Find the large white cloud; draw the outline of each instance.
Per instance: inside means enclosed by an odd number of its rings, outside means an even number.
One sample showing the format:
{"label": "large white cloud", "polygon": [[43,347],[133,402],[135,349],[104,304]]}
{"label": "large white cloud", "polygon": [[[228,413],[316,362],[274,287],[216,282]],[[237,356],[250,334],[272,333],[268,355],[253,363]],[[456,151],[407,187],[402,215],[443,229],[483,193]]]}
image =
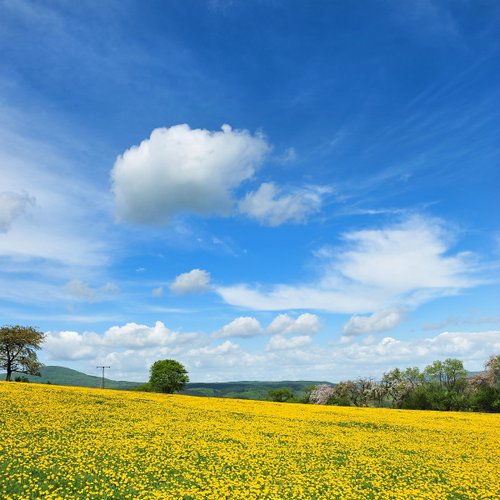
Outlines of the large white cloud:
{"label": "large white cloud", "polygon": [[297,188],[284,193],[273,183],[263,183],[257,191],[248,193],[239,203],[239,210],[251,218],[255,219],[264,225],[273,226],[277,226],[287,222],[296,223],[304,223],[309,216],[320,211],[322,204],[324,195],[331,191],[326,188],[315,186],[310,186],[301,188]]}
{"label": "large white cloud", "polygon": [[312,309],[351,314],[372,312],[392,307],[412,307],[434,298],[457,293],[462,289],[475,286],[481,281],[474,277],[476,265],[472,254],[466,252],[451,254],[450,249],[452,242],[443,221],[423,217],[413,216],[400,223],[386,227],[345,233],[342,244],[333,248],[323,248],[318,254],[317,268],[321,275],[317,281],[295,285],[281,285],[253,287],[244,284],[218,287],[217,291],[228,304],[259,310]]}
{"label": "large white cloud", "polygon": [[7,192],[0,192],[0,232],[7,232],[10,228],[14,220],[27,212],[30,206],[33,206],[35,202],[34,198],[25,193],[21,194],[20,193],[5,191]]}
{"label": "large white cloud", "polygon": [[211,289],[210,280],[210,273],[204,270],[198,269],[194,269],[188,272],[184,273],[177,276],[170,286],[171,291],[177,294],[198,293],[209,291]]}
{"label": "large white cloud", "polygon": [[356,315],[350,318],[343,327],[343,335],[348,336],[354,336],[374,332],[382,332],[390,330],[402,322],[404,318],[404,313],[402,310],[395,308],[391,308],[382,311],[378,311],[369,316],[358,316]]}
{"label": "large white cloud", "polygon": [[165,223],[175,214],[186,212],[205,215],[214,214],[227,214],[233,209],[233,190],[245,180],[251,178],[270,148],[265,138],[260,135],[253,135],[245,130],[234,130],[228,125],[224,125],[221,131],[211,131],[203,129],[192,129],[186,124],[152,130],[151,137],[125,151],[116,161],[111,174],[117,215],[120,219],[140,223]]}

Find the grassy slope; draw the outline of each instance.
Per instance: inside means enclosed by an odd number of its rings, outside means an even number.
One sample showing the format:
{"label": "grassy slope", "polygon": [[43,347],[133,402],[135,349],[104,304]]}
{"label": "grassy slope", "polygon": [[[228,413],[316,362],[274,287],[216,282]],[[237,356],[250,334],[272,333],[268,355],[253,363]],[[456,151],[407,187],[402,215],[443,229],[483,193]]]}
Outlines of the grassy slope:
{"label": "grassy slope", "polygon": [[[101,377],[89,375],[72,369],[56,366],[44,366],[41,371],[41,377],[14,373],[13,379],[17,376],[27,377],[31,381],[35,383],[40,383],[44,384],[49,383],[56,385],[79,386],[84,387],[97,388],[101,386]],[[105,378],[105,387],[112,389],[131,389],[141,384],[136,382],[116,381]]]}

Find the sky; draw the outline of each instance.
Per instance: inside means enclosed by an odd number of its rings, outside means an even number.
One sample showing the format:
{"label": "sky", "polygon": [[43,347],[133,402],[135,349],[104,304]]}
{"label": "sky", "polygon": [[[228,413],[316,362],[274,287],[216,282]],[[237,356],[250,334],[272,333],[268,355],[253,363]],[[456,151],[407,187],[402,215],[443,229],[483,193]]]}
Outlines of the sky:
{"label": "sky", "polygon": [[425,366],[438,359],[460,358],[468,370],[480,370],[489,356],[500,351],[500,4],[485,0],[443,0],[350,2],[255,0],[109,1],[0,0],[0,323],[33,326],[47,334],[39,357],[46,365],[59,365],[98,375],[97,365],[110,365],[107,376],[117,380],[147,380],[150,364],[159,359],[176,359],[185,365],[192,381],[269,380],[317,380],[335,382],[357,377],[378,377],[394,367]]}

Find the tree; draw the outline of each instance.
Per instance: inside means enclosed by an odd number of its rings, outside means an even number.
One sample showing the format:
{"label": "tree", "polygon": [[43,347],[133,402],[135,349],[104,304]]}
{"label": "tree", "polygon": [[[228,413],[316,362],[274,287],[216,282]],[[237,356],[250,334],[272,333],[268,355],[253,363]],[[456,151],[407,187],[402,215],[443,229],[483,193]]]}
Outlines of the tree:
{"label": "tree", "polygon": [[275,402],[285,402],[294,400],[294,395],[293,391],[288,388],[279,388],[275,389],[268,390],[268,399]]}
{"label": "tree", "polygon": [[309,396],[309,402],[320,405],[325,405],[329,403],[329,400],[335,395],[334,387],[328,384],[319,384],[311,392]]}
{"label": "tree", "polygon": [[413,393],[418,394],[425,381],[425,375],[416,367],[408,367],[402,371],[398,368],[392,370],[384,374],[381,383],[384,392],[392,401],[393,406],[400,408],[406,407],[408,398],[410,398]]}
{"label": "tree", "polygon": [[40,370],[43,365],[39,362],[35,351],[39,349],[45,337],[45,335],[34,328],[16,325],[12,326],[4,326],[0,328],[0,368],[6,370],[6,380],[11,381],[13,371],[33,375],[40,376]]}
{"label": "tree", "polygon": [[401,408],[405,399],[412,389],[405,378],[404,373],[398,368],[396,368],[384,374],[383,375],[381,384],[385,392],[392,400],[392,404],[397,408]]}
{"label": "tree", "polygon": [[426,367],[425,372],[432,381],[438,382],[441,387],[442,388],[449,392],[457,392],[463,389],[466,384],[466,377],[467,373],[463,366],[462,360],[448,358],[443,362],[439,361],[435,361],[430,365]]}
{"label": "tree", "polygon": [[448,358],[444,361],[435,361],[430,365],[425,368],[425,385],[424,383],[426,404],[432,410],[460,411],[465,409],[470,405],[466,394],[467,380],[467,373],[463,366],[462,360]]}
{"label": "tree", "polygon": [[469,380],[469,390],[471,394],[471,404],[472,408],[479,411],[496,412],[500,412],[500,355],[494,355],[489,358],[485,365],[485,371],[477,375]]}
{"label": "tree", "polygon": [[485,364],[486,376],[487,376],[488,384],[493,387],[500,388],[500,355],[492,355]]}
{"label": "tree", "polygon": [[350,389],[351,381],[342,381],[337,384],[333,387],[333,392],[328,402],[330,404],[340,406],[351,406],[353,403],[350,396]]}
{"label": "tree", "polygon": [[151,367],[149,384],[154,392],[158,392],[171,394],[184,388],[187,382],[189,382],[188,372],[182,364],[174,360],[169,359],[156,361]]}

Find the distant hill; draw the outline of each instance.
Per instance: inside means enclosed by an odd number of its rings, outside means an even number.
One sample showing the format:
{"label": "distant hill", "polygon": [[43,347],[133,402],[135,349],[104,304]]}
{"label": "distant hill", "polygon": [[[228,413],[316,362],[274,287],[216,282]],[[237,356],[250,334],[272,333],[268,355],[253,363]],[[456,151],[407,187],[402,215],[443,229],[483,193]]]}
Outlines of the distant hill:
{"label": "distant hill", "polygon": [[273,389],[284,388],[289,388],[294,392],[296,397],[301,397],[310,386],[314,386],[324,382],[312,381],[282,381],[274,382],[252,381],[242,381],[240,382],[210,383],[189,383],[181,394],[198,396],[245,399],[258,400],[266,400],[268,397],[268,391]]}
{"label": "distant hill", "polygon": [[[188,383],[185,389],[180,394],[209,397],[232,398],[255,400],[268,400],[268,392],[273,389],[286,388],[292,390],[297,398],[301,398],[309,387],[324,383],[335,385],[330,382],[318,381],[237,381],[239,382]],[[41,377],[27,375],[14,372],[12,379],[18,376],[27,377],[32,383],[50,383],[56,385],[77,386],[95,388],[101,387],[101,377],[87,374],[68,368],[57,366],[44,366],[41,371]],[[145,383],[125,381],[116,381],[105,377],[105,388],[119,390],[134,390]],[[468,372],[467,376],[471,377],[480,372]],[[0,374],[0,380],[5,379],[5,373]]]}
{"label": "distant hill", "polygon": [[[57,366],[46,366],[41,369],[41,377],[22,374],[14,372],[12,377],[13,381],[17,376],[26,377],[32,382],[45,384],[50,383],[56,385],[76,386],[96,388],[101,387],[102,377],[90,375],[68,368]],[[117,381],[105,378],[105,387],[110,389],[129,390],[142,384],[137,382]],[[5,378],[5,374],[2,374],[3,378]]]}
{"label": "distant hill", "polygon": [[[303,395],[308,387],[323,383],[316,381],[282,381],[278,382],[246,381],[239,382],[205,383],[188,383],[185,389],[181,394],[197,396],[262,400],[267,399],[269,390],[280,388],[290,388],[298,398]],[[15,372],[12,377],[14,380],[17,376],[26,377],[33,383],[88,387],[95,388],[101,387],[101,377],[87,374],[68,368],[57,366],[46,366],[41,369],[41,377],[22,374]],[[105,378],[105,389],[132,390],[143,384],[138,382],[117,381]],[[5,379],[5,374],[0,374],[0,378]]]}

